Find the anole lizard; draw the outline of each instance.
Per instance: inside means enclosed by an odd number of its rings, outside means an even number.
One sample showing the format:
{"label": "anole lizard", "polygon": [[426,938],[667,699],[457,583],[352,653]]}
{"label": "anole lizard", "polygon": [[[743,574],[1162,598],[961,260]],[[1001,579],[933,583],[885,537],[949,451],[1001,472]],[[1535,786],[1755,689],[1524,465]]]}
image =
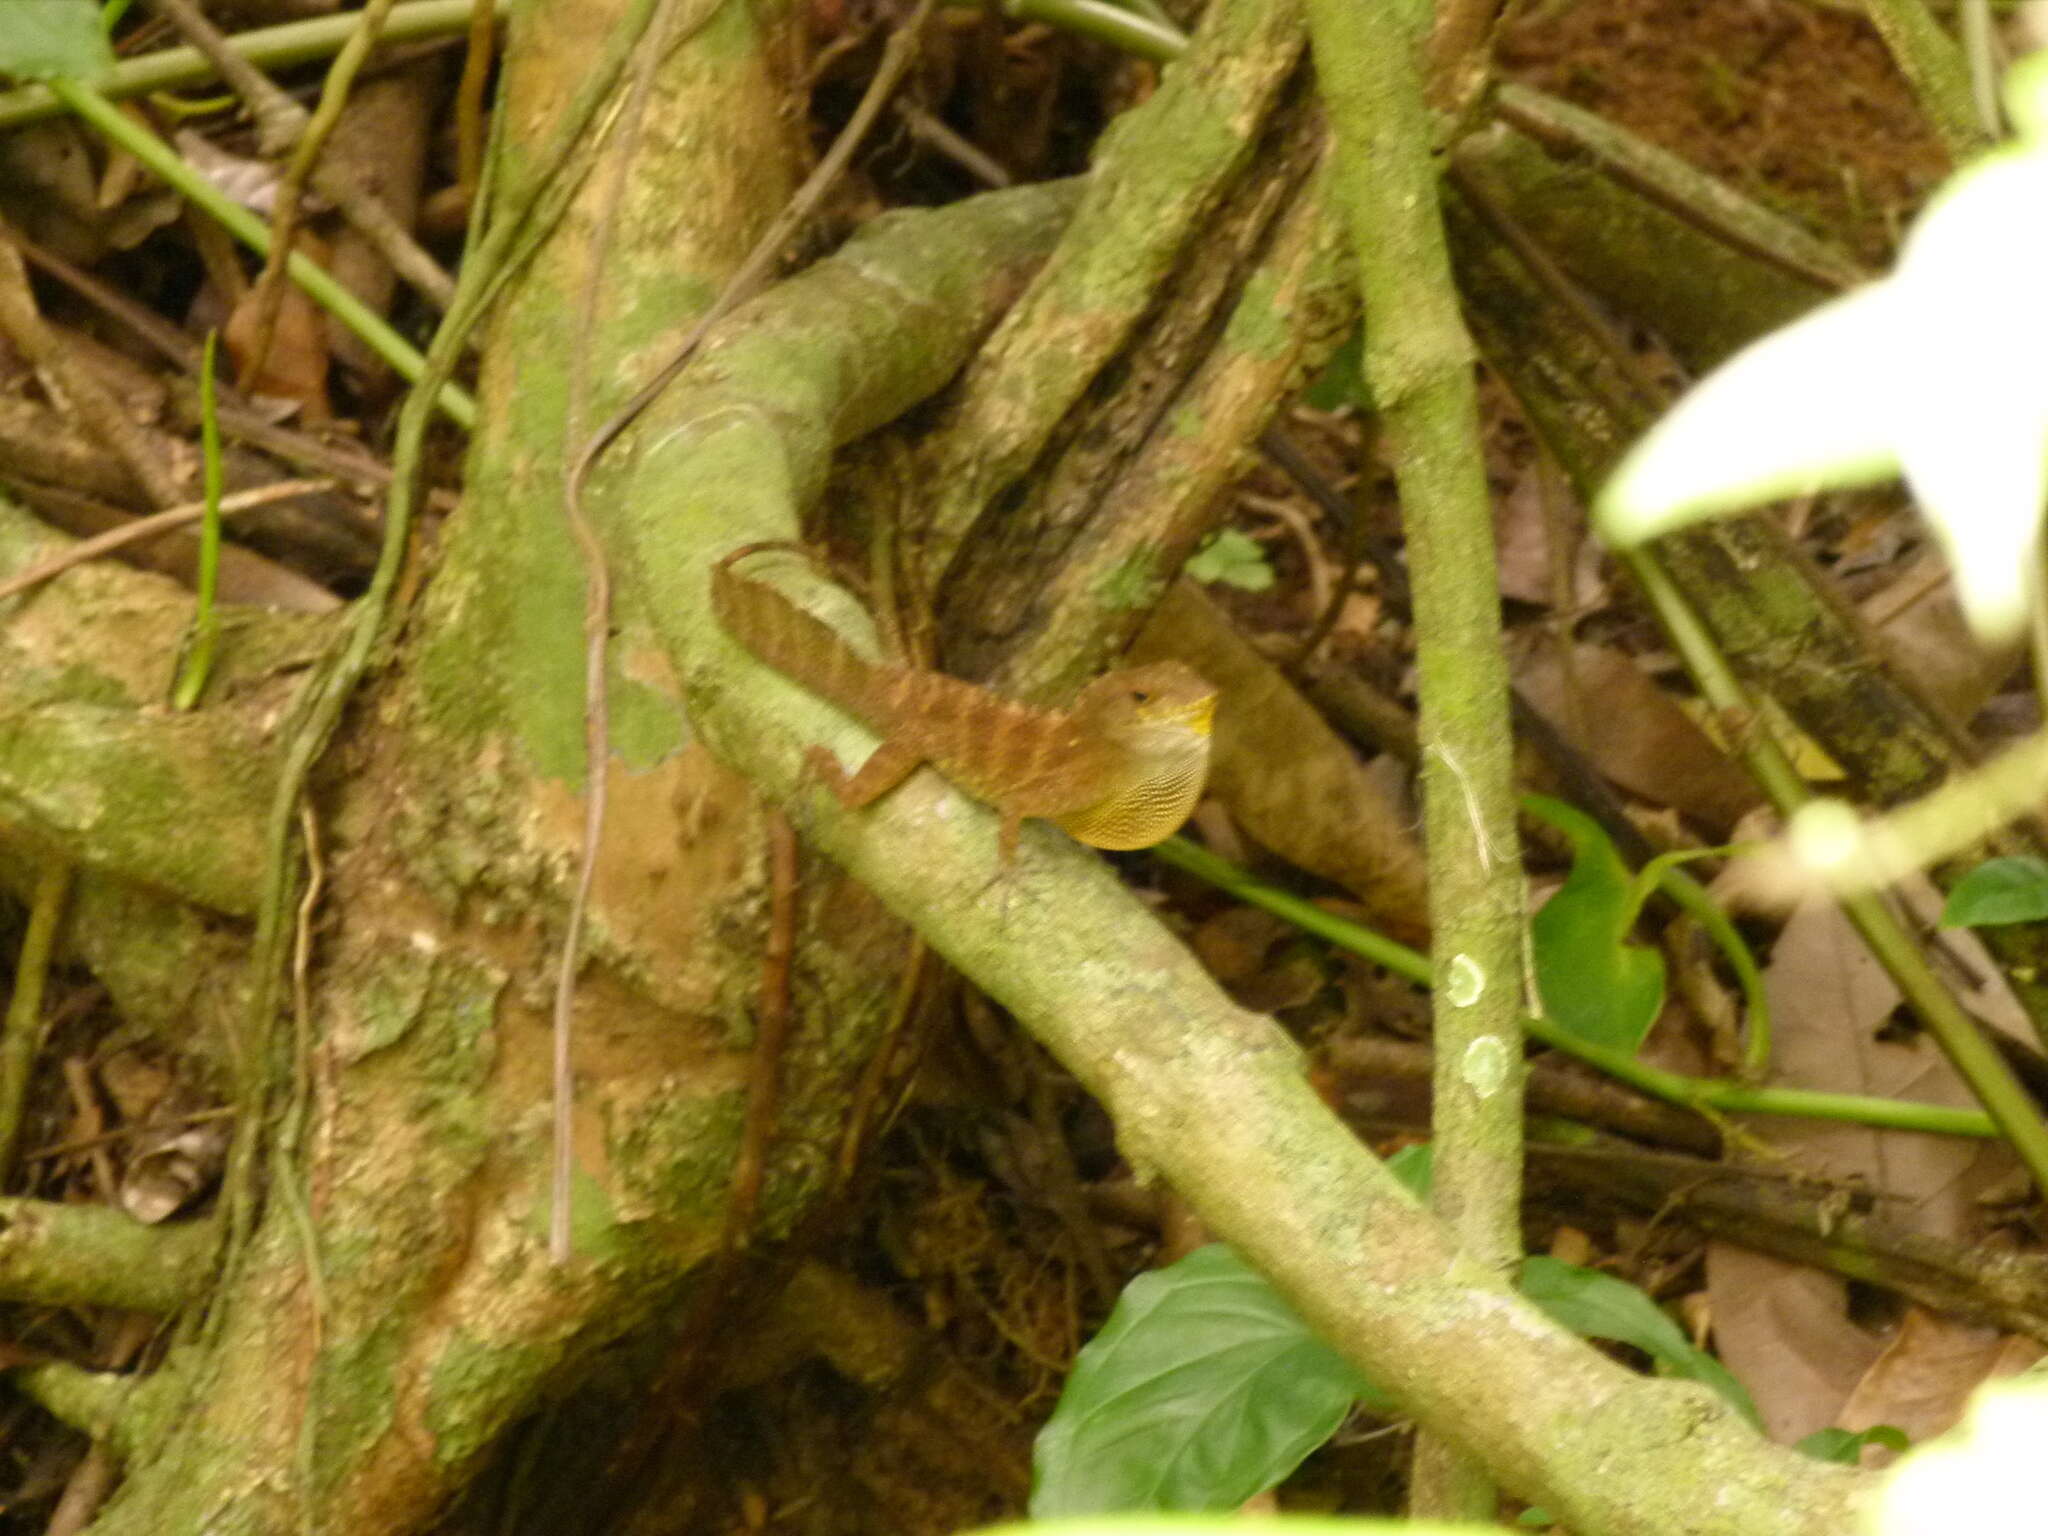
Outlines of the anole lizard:
{"label": "anole lizard", "polygon": [[736,573],[734,563],[763,550],[806,551],[785,543],[754,543],[725,554],[711,570],[712,607],[723,628],[757,656],[882,735],[882,745],[850,776],[824,747],[811,748],[810,768],[849,809],[871,804],[925,762],[1002,814],[999,848],[1006,864],[1014,855],[1023,818],[1051,820],[1081,842],[1109,850],[1147,847],[1173,834],[1193,811],[1206,779],[1216,690],[1186,666],[1170,661],[1111,671],[1087,686],[1067,710],[1037,709],[940,672],[869,661],[822,621],[775,589]]}

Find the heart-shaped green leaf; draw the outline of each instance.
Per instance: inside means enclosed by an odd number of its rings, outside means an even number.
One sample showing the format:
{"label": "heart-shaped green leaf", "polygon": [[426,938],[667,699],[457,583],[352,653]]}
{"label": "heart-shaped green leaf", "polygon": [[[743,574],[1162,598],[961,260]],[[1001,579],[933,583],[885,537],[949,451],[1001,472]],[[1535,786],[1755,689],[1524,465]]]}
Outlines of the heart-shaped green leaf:
{"label": "heart-shaped green leaf", "polygon": [[1531,933],[1538,988],[1546,1015],[1578,1038],[1625,1053],[1637,1050],[1656,1018],[1664,999],[1665,969],[1661,954],[1628,940],[1641,903],[1633,880],[1604,831],[1591,818],[1564,803],[1541,796],[1525,796],[1523,806],[1555,827],[1573,843],[1574,863],[1565,882],[1532,918]]}

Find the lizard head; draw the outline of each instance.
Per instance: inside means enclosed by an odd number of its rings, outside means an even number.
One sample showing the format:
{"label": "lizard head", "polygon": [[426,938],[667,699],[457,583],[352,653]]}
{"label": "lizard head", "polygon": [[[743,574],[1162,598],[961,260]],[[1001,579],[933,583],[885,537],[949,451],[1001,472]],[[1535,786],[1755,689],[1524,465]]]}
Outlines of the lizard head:
{"label": "lizard head", "polygon": [[1073,709],[1075,720],[1139,750],[1207,749],[1218,691],[1182,662],[1166,661],[1113,671],[1092,682],[1076,699]]}
{"label": "lizard head", "polygon": [[1120,758],[1107,794],[1082,810],[1053,818],[1074,837],[1097,848],[1126,849],[1150,846],[1174,832],[1194,810],[1208,774],[1211,728],[1217,697],[1216,689],[1180,662],[1162,662],[1108,673],[1083,690],[1070,713],[1076,726],[1117,748]]}

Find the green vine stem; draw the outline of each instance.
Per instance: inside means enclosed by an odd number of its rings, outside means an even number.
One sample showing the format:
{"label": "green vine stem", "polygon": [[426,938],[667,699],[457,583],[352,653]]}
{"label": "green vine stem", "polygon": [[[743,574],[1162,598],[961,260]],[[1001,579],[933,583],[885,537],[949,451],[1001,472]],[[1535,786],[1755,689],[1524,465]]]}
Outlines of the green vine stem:
{"label": "green vine stem", "polygon": [[[1986,1139],[2000,1136],[1999,1126],[1984,1112],[1865,1096],[1747,1085],[1734,1080],[1694,1078],[1660,1069],[1630,1055],[1583,1042],[1547,1020],[1528,1016],[1520,1023],[1531,1038],[1589,1065],[1653,1098],[1684,1108],[1711,1113],[1745,1113],[1816,1119],[1888,1129]],[[1151,850],[1158,859],[1423,987],[1432,985],[1432,962],[1419,952],[1259,879],[1184,838],[1173,838]]]}
{"label": "green vine stem", "polygon": [[[1115,46],[1130,54],[1162,64],[1176,58],[1186,49],[1188,38],[1171,24],[1134,8],[1127,9],[1103,0],[1005,0],[1004,13],[1014,19],[1037,21]],[[947,0],[954,4],[976,4],[979,0]]]}
{"label": "green vine stem", "polygon": [[[360,25],[360,12],[350,11],[241,33],[228,41],[234,53],[260,68],[279,69],[326,58],[337,52]],[[95,86],[103,95],[115,100],[207,82],[218,77],[213,64],[197,48],[181,46],[148,53],[121,62]],[[394,7],[381,35],[387,44],[458,34],[467,28],[473,8],[472,0],[410,0]],[[0,131],[61,115],[67,108],[56,92],[45,85],[30,85],[0,93]]]}

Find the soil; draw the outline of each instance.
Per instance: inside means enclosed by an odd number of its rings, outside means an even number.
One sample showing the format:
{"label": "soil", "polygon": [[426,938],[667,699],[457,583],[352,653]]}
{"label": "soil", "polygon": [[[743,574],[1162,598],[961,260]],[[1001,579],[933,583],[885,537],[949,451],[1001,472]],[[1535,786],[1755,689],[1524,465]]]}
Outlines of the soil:
{"label": "soil", "polygon": [[1501,36],[1502,73],[1571,100],[1658,144],[1876,264],[1888,255],[1911,215],[1947,171],[1946,157],[1872,27],[1859,16],[1800,0],[1537,0]]}

